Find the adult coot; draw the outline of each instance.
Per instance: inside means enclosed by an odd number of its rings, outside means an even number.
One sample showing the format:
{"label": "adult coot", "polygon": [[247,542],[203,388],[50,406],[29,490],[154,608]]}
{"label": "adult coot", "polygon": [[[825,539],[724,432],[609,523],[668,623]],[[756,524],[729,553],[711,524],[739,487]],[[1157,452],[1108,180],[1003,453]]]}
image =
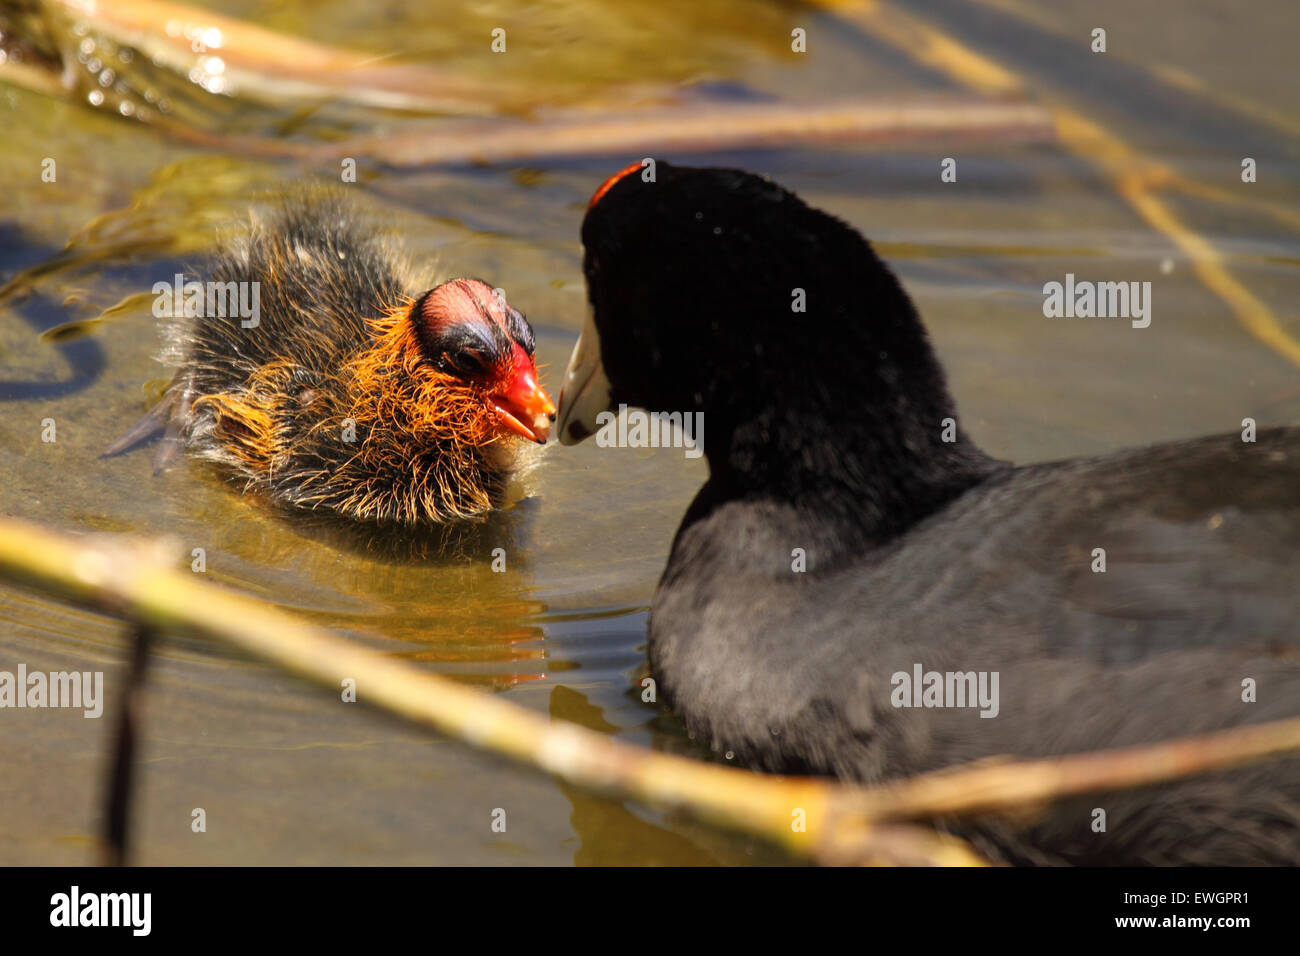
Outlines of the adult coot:
{"label": "adult coot", "polygon": [[[567,371],[560,403],[560,438],[569,445],[598,430],[598,414],[617,404],[704,415],[704,447],[710,474],[678,529],[651,613],[649,657],[664,693],[693,734],[751,767],[873,782],[998,755],[1038,757],[1144,743],[1300,714],[1300,428],[1262,429],[1252,444],[1233,434],[1020,468],[986,456],[962,431],[940,366],[907,294],[860,233],[768,180],[737,170],[675,167],[660,161],[652,181],[628,168],[600,187],[582,225],[591,316]],[[1300,863],[1300,761],[1292,759],[1138,790],[1069,799],[1016,820],[989,818],[946,822],[992,857],[1018,863]]]}
{"label": "adult coot", "polygon": [[[407,269],[391,243],[365,230],[342,199],[329,193],[290,199],[223,251],[208,274],[195,307],[175,325],[180,368],[162,403],[106,453],[113,454],[167,423],[174,441],[197,457],[218,462],[252,489],[286,505],[330,511],[349,519],[418,525],[479,516],[501,503],[517,457],[517,438],[544,444],[555,409],[537,377],[532,329],[525,318],[482,280],[455,278],[423,293],[408,294]],[[257,312],[228,307],[227,288]],[[208,307],[215,287],[219,309]]]}

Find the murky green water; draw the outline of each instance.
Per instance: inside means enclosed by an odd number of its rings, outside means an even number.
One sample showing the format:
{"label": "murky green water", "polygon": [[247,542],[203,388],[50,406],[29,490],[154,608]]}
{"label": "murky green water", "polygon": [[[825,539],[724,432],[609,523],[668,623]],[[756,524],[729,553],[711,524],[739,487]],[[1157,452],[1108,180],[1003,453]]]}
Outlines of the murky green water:
{"label": "murky green water", "polygon": [[[511,543],[506,574],[492,573],[485,555],[416,562],[380,559],[258,508],[191,462],[154,477],[149,450],[101,461],[97,453],[139,415],[159,386],[158,331],[146,300],[57,343],[40,333],[90,317],[200,261],[220,227],[247,212],[251,198],[308,178],[337,181],[337,168],[184,145],[149,128],[70,101],[1,85],[0,283],[47,264],[0,306],[0,508],[63,529],[169,534],[183,555],[203,547],[210,579],[244,590],[411,662],[498,691],[517,703],[648,745],[695,753],[672,715],[640,701],[645,615],[677,521],[705,472],[678,451],[551,447],[526,481],[526,498],[498,521]],[[761,169],[861,228],[901,273],[940,349],[971,433],[992,453],[1027,462],[1238,428],[1246,415],[1268,424],[1300,421],[1300,383],[1294,366],[1250,336],[1168,240],[1146,226],[1090,165],[1057,146],[941,144],[884,148],[827,147],[670,158]],[[167,640],[153,669],[136,822],[140,863],[701,863],[775,859],[770,851],[644,810],[605,802],[348,704],[203,642]],[[1031,90],[1065,98],[1140,150],[1235,197],[1230,201],[1172,195],[1168,202],[1224,254],[1234,275],[1300,337],[1298,230],[1269,210],[1300,210],[1300,134],[1285,125],[1300,92],[1291,60],[1297,35],[1281,2],[1251,4],[1251,16],[1226,16],[1212,3],[1068,3],[1039,23],[1013,1],[922,4],[931,21],[1024,76]],[[544,101],[606,106],[654,84],[691,82],[790,97],[944,91],[952,82],[823,14],[791,5],[695,1],[647,6],[609,3],[474,3],[374,17],[345,2],[220,5],[268,27],[518,85],[520,110]],[[577,231],[588,194],[612,169],[656,151],[650,142],[633,156],[514,166],[397,170],[364,156],[355,192],[359,217],[400,234],[411,255],[441,272],[486,277],[531,317],[553,394],[585,308]],[[73,863],[93,860],[110,724],[63,711],[0,711],[0,863]],[[111,711],[125,644],[119,621],[0,588],[0,669],[105,670]],[[1043,319],[1041,285],[1064,275],[1154,283],[1153,325]],[[221,101],[233,124],[302,140],[332,127],[394,132],[428,117],[322,109],[295,125],[295,111]],[[1092,72],[1077,51],[1094,22],[1109,26],[1115,65]],[[1208,85],[1195,93],[1155,78],[1154,68],[1180,69]],[[485,38],[496,24],[507,26],[512,52],[492,58]],[[786,40],[793,25],[809,29],[810,54],[793,56]],[[1240,157],[1258,157],[1260,182],[1240,184]],[[940,183],[939,158],[958,158],[958,182]],[[208,833],[190,832],[194,807],[207,810]],[[57,160],[58,182],[41,182],[42,158]],[[493,809],[507,810],[507,833],[490,830]],[[40,441],[46,418],[57,422],[57,442]]]}

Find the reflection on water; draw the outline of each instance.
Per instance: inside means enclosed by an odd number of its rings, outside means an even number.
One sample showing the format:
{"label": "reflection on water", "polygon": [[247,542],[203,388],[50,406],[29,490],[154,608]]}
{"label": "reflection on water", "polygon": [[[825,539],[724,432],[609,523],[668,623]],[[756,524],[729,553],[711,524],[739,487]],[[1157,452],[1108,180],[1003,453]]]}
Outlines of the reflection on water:
{"label": "reflection on water", "polygon": [[[98,454],[158,397],[160,336],[143,290],[199,265],[221,231],[286,183],[336,178],[336,169],[182,145],[145,125],[17,87],[3,87],[9,135],[0,147],[8,199],[0,233],[0,508],[59,528],[165,535],[183,567],[202,548],[207,575],[407,661],[505,694],[515,703],[639,743],[699,755],[669,712],[641,700],[646,612],[676,524],[705,471],[673,449],[548,448],[511,507],[484,522],[415,535],[275,512],[191,461],[154,475],[149,448],[105,460]],[[1263,424],[1300,421],[1295,367],[1245,333],[1166,239],[1148,229],[1086,165],[1055,147],[960,146],[958,183],[941,184],[937,164],[949,147],[798,149],[673,159],[747,166],[768,173],[871,235],[916,299],[945,361],[973,438],[995,455],[1026,462],[1231,429],[1248,414]],[[151,685],[138,816],[141,863],[781,863],[770,851],[642,808],[600,800],[344,703],[203,640],[171,636],[162,643]],[[816,40],[816,56],[790,57],[791,7],[738,2],[676,3],[643,15],[632,5],[569,1],[520,7],[511,36],[519,55],[499,62],[518,84],[517,112],[555,85],[555,102],[594,106],[644,85],[695,81],[778,95],[946,90],[945,79],[803,7],[796,16]],[[351,188],[366,224],[398,234],[418,265],[441,275],[478,275],[503,288],[536,327],[543,382],[553,388],[584,316],[578,229],[587,196],[618,162],[576,159],[530,168],[389,169],[375,156]],[[1235,275],[1297,335],[1300,244],[1284,210],[1297,208],[1296,135],[1137,72],[1095,97],[1112,127],[1193,179],[1230,185],[1243,145],[1270,147],[1269,174],[1247,194],[1184,189],[1172,201],[1218,248]],[[81,862],[92,859],[108,723],[26,710],[2,717],[0,863]],[[393,50],[481,81],[498,67],[476,52],[491,12],[452,17],[413,9],[388,20],[361,15],[350,3],[284,3],[272,27],[362,49]],[[110,707],[123,670],[121,622],[0,588],[0,669],[104,669]],[[1154,282],[1152,328],[1043,320],[1041,286],[1065,274]],[[1059,37],[1016,18],[1019,46],[990,34],[988,17],[944,2],[945,29],[979,39],[1043,87],[1089,98]],[[221,107],[259,136],[312,138],[336,129],[399,130],[409,118],[379,111],[248,108],[224,99]],[[1251,56],[1252,34],[1212,30],[1218,55],[1295,92],[1288,66]],[[58,181],[41,182],[30,144],[58,161]],[[197,838],[187,828],[193,806],[207,808],[213,836]],[[1055,25],[1086,18],[1092,5],[1070,0]],[[1176,64],[1182,48],[1160,36],[1161,60]],[[508,810],[508,833],[490,830],[493,809]],[[229,14],[258,16],[261,4],[233,3]],[[46,419],[56,422],[57,442],[40,441]]]}

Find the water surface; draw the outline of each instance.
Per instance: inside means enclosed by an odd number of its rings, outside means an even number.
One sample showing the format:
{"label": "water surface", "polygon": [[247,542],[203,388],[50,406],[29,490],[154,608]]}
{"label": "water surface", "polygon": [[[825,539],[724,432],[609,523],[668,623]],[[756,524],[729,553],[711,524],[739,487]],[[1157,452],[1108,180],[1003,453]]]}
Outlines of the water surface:
{"label": "water surface", "polygon": [[[149,406],[167,372],[154,360],[162,340],[146,301],[54,338],[41,333],[87,319],[197,263],[254,199],[306,180],[336,181],[336,168],[191,145],[80,102],[0,86],[6,197],[0,220],[0,281],[27,277],[0,306],[0,509],[64,530],[169,535],[181,560],[203,547],[209,576],[429,670],[456,676],[528,707],[645,745],[701,756],[670,713],[640,701],[646,613],[677,522],[705,471],[678,451],[550,447],[497,527],[510,539],[506,573],[494,573],[482,552],[421,562],[370,555],[329,534],[267,512],[191,462],[154,476],[149,450],[102,461],[98,452]],[[926,318],[972,436],[994,454],[1026,462],[1237,429],[1247,415],[1263,424],[1300,421],[1297,369],[1246,332],[1170,241],[1144,224],[1091,164],[1060,147],[992,143],[864,148],[791,145],[787,150],[669,158],[759,169],[861,228],[895,267]],[[135,824],[139,863],[685,863],[779,861],[770,850],[643,809],[598,799],[353,705],[204,641],[167,639],[153,668]],[[1210,3],[1063,3],[1035,20],[1019,2],[917,4],[931,21],[1022,75],[1034,94],[1064,98],[1143,151],[1235,198],[1170,197],[1181,214],[1223,253],[1234,275],[1299,336],[1300,240],[1270,209],[1297,210],[1300,137],[1273,120],[1295,108],[1294,35],[1279,1],[1227,19]],[[347,2],[233,3],[220,9],[279,30],[518,84],[522,111],[542,92],[567,105],[608,106],[619,91],[682,83],[724,96],[906,95],[955,89],[952,80],[822,13],[791,5],[724,2],[640,5],[482,3],[373,17]],[[358,217],[400,237],[416,263],[441,275],[474,274],[501,286],[535,325],[544,381],[554,391],[585,311],[578,228],[589,193],[622,159],[571,159],[541,165],[398,170],[365,156],[354,190]],[[0,714],[0,863],[92,862],[111,721],[27,709]],[[124,659],[122,622],[0,587],[0,669],[105,670],[111,710]],[[1082,278],[1153,282],[1154,322],[1142,331],[1118,321],[1044,319],[1041,286],[1070,272]],[[289,123],[292,110],[223,101],[231,123],[270,137],[305,139],[339,128],[395,131],[429,117],[322,110]],[[1082,41],[1093,21],[1110,23],[1115,63],[1092,65]],[[514,53],[490,60],[484,36],[505,21]],[[792,56],[786,38],[800,24],[814,40],[807,57]],[[1156,67],[1204,78],[1201,92],[1160,79]],[[1260,183],[1240,184],[1240,157],[1259,154]],[[958,158],[958,182],[940,182],[939,159]],[[41,182],[40,159],[57,159],[58,182]],[[206,809],[208,833],[190,832],[194,807]],[[490,830],[494,809],[507,810],[507,833]],[[57,422],[57,443],[39,440],[45,418]]]}

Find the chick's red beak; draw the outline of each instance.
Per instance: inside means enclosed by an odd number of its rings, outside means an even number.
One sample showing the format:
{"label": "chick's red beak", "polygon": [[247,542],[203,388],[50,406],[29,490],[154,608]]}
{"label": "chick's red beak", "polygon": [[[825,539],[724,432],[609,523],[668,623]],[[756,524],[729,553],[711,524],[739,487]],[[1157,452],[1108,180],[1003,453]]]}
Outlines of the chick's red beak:
{"label": "chick's red beak", "polygon": [[490,399],[504,427],[508,431],[543,445],[549,437],[551,423],[554,419],[556,409],[548,394],[538,383],[535,362],[517,343],[514,348],[514,371],[504,387],[491,395]]}

